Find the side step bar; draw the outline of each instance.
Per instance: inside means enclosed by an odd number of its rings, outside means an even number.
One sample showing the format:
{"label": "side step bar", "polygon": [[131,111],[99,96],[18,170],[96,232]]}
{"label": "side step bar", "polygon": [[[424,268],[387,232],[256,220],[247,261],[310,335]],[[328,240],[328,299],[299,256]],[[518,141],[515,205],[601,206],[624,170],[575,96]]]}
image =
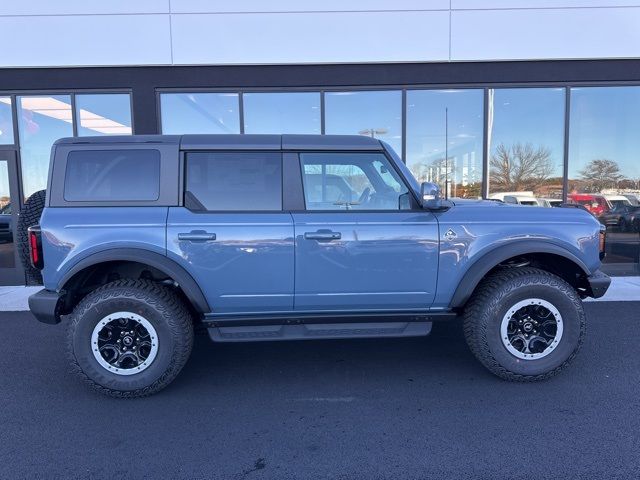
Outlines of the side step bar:
{"label": "side step bar", "polygon": [[377,312],[373,313],[343,314],[320,313],[250,316],[207,316],[203,321],[213,341],[221,342],[264,341],[275,340],[322,339],[426,336],[431,332],[432,321],[452,320],[458,316],[455,312]]}
{"label": "side step bar", "polygon": [[208,328],[210,338],[216,342],[276,341],[281,340],[330,339],[389,337],[402,337],[425,336],[429,334],[432,326],[432,322],[373,322],[369,323],[334,323],[312,324],[262,325],[246,326],[214,327]]}

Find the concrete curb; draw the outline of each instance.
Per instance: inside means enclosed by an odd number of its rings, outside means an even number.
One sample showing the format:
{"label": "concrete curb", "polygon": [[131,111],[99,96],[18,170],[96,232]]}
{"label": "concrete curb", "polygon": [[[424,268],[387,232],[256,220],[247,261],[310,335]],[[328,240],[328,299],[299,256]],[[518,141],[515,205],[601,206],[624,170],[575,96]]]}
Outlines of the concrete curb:
{"label": "concrete curb", "polygon": [[[635,277],[612,277],[612,284],[605,296],[599,299],[588,299],[585,301],[640,301],[640,276]],[[0,311],[23,311],[28,310],[28,297],[42,288],[40,287],[8,286],[10,287],[0,287]]]}

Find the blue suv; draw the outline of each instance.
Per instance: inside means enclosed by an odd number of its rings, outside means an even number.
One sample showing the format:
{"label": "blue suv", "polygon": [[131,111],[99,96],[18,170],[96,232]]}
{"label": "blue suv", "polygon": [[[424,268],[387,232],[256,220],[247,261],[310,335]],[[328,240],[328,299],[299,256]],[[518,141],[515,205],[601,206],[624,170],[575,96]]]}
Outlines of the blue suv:
{"label": "blue suv", "polygon": [[171,382],[186,363],[193,345],[194,325],[202,325],[214,342],[419,336],[429,334],[433,323],[463,317],[465,336],[472,351],[491,372],[509,381],[532,381],[550,377],[570,363],[584,338],[585,319],[581,298],[603,296],[611,280],[599,271],[604,248],[604,233],[595,217],[578,208],[528,208],[492,201],[443,199],[436,184],[419,184],[393,150],[382,141],[361,136],[238,135],[187,135],[63,138],[53,145],[47,192],[28,202],[20,219],[35,219],[27,232],[32,275],[42,277],[44,289],[30,297],[30,309],[40,322],[68,324],[68,351],[75,370],[99,391],[117,397],[138,397],[156,392]]}

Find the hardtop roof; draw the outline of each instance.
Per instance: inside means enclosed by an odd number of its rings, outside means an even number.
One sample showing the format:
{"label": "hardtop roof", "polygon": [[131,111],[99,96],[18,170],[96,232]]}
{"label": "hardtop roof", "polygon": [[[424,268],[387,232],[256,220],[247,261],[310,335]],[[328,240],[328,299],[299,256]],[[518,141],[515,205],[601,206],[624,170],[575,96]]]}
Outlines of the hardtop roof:
{"label": "hardtop roof", "polygon": [[121,144],[138,144],[142,143],[155,144],[178,144],[182,150],[379,150],[383,149],[381,142],[374,138],[358,135],[297,135],[293,134],[273,135],[247,134],[186,134],[184,135],[149,135],[66,137],[57,140],[54,145]]}

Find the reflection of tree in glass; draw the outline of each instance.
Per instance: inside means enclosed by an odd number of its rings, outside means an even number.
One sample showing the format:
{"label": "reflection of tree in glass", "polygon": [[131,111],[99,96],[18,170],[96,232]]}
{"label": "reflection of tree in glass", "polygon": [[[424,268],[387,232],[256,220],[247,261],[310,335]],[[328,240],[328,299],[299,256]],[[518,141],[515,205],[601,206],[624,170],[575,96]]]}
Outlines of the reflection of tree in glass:
{"label": "reflection of tree in glass", "polygon": [[510,146],[501,143],[496,148],[490,159],[490,182],[492,191],[521,191],[534,190],[543,184],[552,174],[554,170],[551,160],[551,151],[548,147],[542,146],[535,147],[529,143],[516,143]]}
{"label": "reflection of tree in glass", "polygon": [[624,179],[624,175],[620,174],[620,169],[618,163],[612,160],[606,159],[594,159],[587,164],[583,170],[578,172],[584,182],[583,188],[585,192],[599,192],[604,189],[609,188],[617,188],[618,182]]}

